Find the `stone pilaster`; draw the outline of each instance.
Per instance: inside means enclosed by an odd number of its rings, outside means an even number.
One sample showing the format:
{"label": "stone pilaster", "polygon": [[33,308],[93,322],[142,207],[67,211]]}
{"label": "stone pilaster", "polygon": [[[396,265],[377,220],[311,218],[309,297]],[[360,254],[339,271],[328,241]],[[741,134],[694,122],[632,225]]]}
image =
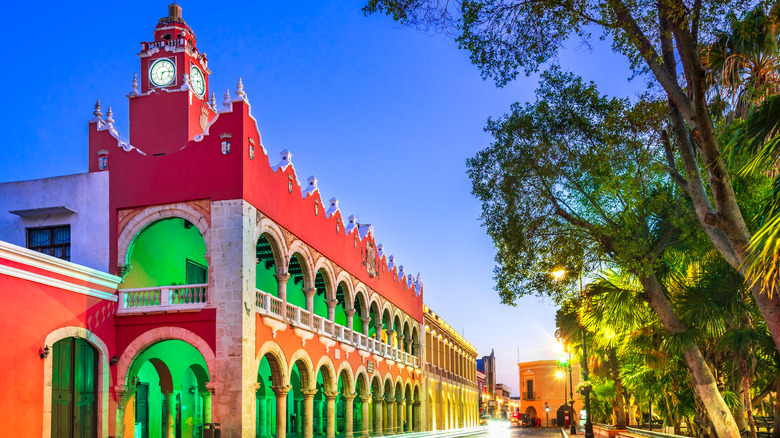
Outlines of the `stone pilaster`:
{"label": "stone pilaster", "polygon": [[413,425],[413,403],[409,401],[407,401],[406,406],[406,416],[407,432],[411,432],[414,430]]}
{"label": "stone pilaster", "polygon": [[125,431],[127,436],[133,436],[135,419],[135,405],[132,401],[136,391],[136,387],[131,385],[117,385],[113,387],[117,405],[116,437],[125,437]]}
{"label": "stone pilaster", "polygon": [[387,435],[391,435],[395,433],[395,402],[394,398],[390,398],[386,397],[385,402],[385,417],[386,419],[385,432]]}
{"label": "stone pilaster", "polygon": [[208,370],[217,389],[212,396],[212,421],[222,423],[222,436],[248,436],[255,433],[255,394],[250,385],[256,381],[257,371],[254,367],[255,349],[255,316],[252,310],[256,301],[255,290],[256,243],[255,236],[256,209],[242,199],[211,202],[211,227],[204,237],[208,239],[210,256],[209,275],[209,292],[211,304],[216,308],[216,370]]}
{"label": "stone pilaster", "polygon": [[421,409],[420,402],[416,400],[413,404],[413,415],[412,419],[413,431],[417,432],[421,431],[420,424],[420,417]]}

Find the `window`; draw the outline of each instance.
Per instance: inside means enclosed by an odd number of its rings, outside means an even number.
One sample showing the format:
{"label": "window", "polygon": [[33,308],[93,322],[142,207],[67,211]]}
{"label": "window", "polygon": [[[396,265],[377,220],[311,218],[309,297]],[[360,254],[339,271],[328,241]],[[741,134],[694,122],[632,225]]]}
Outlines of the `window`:
{"label": "window", "polygon": [[27,229],[27,248],[65,260],[70,261],[70,225]]}

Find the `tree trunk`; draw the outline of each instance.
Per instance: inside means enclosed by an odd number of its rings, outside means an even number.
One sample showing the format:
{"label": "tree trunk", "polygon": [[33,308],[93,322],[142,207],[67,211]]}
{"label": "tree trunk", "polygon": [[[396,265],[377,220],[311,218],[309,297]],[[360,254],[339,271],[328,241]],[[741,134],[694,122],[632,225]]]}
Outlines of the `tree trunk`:
{"label": "tree trunk", "polygon": [[[692,342],[682,348],[683,356],[693,379],[693,386],[694,392],[700,401],[712,425],[713,431],[718,438],[740,438],[739,429],[730,411],[717,387],[716,382],[697,345]],[[649,302],[657,314],[665,329],[674,335],[685,332],[687,328],[676,314],[664,292],[663,288],[654,274],[639,277],[644,290],[648,296]]]}
{"label": "tree trunk", "polygon": [[609,365],[616,391],[615,416],[615,426],[621,429],[625,429],[626,425],[625,420],[626,420],[623,389],[622,381],[619,374],[619,366],[616,351],[614,348],[610,348],[608,353],[609,357]]}
{"label": "tree trunk", "polygon": [[776,395],[775,399],[774,408],[773,437],[774,438],[780,438],[780,378],[778,378],[777,381]]}

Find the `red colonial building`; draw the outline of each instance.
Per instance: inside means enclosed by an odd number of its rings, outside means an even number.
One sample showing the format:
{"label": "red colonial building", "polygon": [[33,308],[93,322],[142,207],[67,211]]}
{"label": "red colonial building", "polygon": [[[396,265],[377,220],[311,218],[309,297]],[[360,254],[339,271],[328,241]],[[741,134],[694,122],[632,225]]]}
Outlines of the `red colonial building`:
{"label": "red colonial building", "polygon": [[[129,137],[115,130],[112,109],[96,105],[89,124],[88,173],[0,185],[0,286],[5,304],[0,321],[9,338],[0,350],[0,363],[10,370],[2,380],[4,427],[19,436],[201,437],[209,434],[213,423],[221,423],[222,437],[364,437],[419,431],[434,423],[425,407],[427,372],[422,362],[424,324],[422,280],[407,273],[376,241],[372,227],[342,216],[337,199],[322,200],[314,177],[300,181],[287,150],[277,159],[268,157],[242,83],[218,101],[209,89],[210,65],[175,3],[154,28],[154,40],[141,44],[139,72],[129,94]],[[471,359],[460,361],[464,407],[453,398],[460,419],[447,427],[476,425],[476,372]]]}

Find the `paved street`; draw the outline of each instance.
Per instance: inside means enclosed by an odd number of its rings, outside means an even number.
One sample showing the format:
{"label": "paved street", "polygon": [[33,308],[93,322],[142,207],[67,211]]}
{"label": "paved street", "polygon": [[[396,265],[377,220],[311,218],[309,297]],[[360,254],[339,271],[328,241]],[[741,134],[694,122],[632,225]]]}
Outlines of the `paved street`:
{"label": "paved street", "polygon": [[422,432],[414,435],[419,437],[444,438],[530,438],[561,438],[560,428],[511,428],[508,422],[495,421],[491,421],[487,427],[471,428],[459,431]]}

